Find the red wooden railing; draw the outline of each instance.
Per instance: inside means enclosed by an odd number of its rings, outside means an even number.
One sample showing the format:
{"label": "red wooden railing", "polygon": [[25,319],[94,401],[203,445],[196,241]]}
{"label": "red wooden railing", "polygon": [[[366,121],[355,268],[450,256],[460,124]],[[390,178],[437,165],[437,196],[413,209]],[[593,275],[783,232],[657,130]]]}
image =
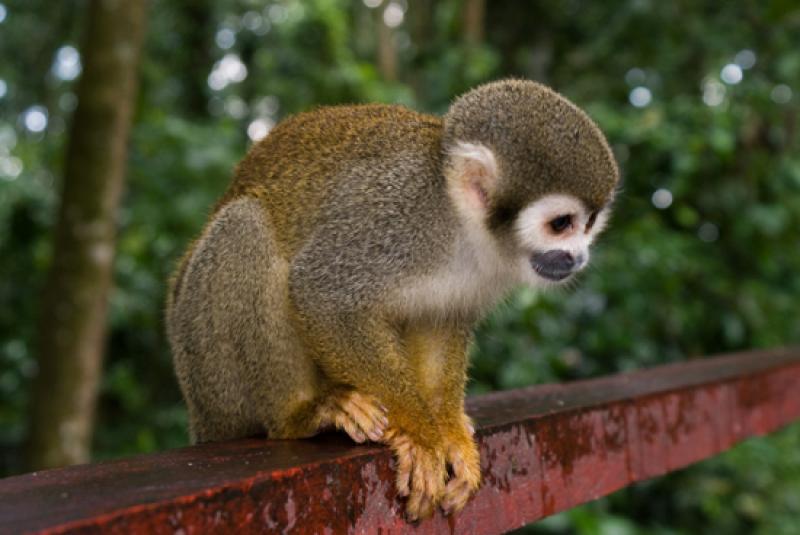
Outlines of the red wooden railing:
{"label": "red wooden railing", "polygon": [[766,434],[800,417],[800,349],[780,349],[709,358],[600,379],[496,393],[470,399],[467,407],[479,426],[478,434],[484,483],[476,497],[456,517],[437,516],[413,526],[404,520],[402,502],[395,495],[390,451],[380,446],[355,446],[344,437],[334,434],[303,441],[269,441],[254,439],[204,445],[101,463],[33,473],[0,480],[0,532],[206,533],[210,532],[259,533],[501,533],[612,492],[634,482],[657,476],[713,455],[750,436]]}

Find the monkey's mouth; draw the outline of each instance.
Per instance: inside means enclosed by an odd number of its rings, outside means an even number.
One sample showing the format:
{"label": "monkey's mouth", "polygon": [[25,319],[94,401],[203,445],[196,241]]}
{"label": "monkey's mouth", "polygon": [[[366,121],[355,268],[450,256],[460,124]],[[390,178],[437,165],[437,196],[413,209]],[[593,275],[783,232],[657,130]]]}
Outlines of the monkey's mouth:
{"label": "monkey's mouth", "polygon": [[548,269],[544,267],[531,262],[533,268],[536,273],[540,276],[546,279],[553,281],[561,281],[567,278],[574,273],[572,270],[564,271],[554,270]]}

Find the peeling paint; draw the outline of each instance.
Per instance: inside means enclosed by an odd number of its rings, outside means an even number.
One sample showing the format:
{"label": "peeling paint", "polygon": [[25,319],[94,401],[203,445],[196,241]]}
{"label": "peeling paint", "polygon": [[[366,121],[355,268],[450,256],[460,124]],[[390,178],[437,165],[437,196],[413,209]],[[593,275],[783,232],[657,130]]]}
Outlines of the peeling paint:
{"label": "peeling paint", "polygon": [[290,533],[291,530],[295,525],[297,521],[296,512],[296,506],[293,497],[293,493],[290,489],[287,496],[285,505],[286,515],[286,521],[285,526],[282,532],[284,535]]}

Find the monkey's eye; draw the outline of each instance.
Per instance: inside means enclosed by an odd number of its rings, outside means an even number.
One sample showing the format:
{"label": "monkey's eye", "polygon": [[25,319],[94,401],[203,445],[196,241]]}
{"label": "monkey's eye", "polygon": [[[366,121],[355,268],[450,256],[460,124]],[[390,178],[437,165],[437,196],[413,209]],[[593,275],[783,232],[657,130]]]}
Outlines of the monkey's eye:
{"label": "monkey's eye", "polygon": [[549,225],[555,233],[560,233],[568,229],[572,224],[572,215],[563,215],[558,217],[557,217],[550,221]]}

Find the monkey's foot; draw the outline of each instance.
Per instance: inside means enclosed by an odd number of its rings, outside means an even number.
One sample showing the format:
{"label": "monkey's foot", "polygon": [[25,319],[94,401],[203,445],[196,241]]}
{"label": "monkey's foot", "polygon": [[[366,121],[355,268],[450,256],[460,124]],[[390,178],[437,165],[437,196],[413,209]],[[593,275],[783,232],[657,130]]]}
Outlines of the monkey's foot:
{"label": "monkey's foot", "polygon": [[356,443],[363,443],[368,439],[376,442],[382,439],[388,424],[386,410],[374,397],[359,393],[353,390],[348,390],[334,395],[323,411],[322,421],[326,423],[330,422],[338,429],[344,430]]}
{"label": "monkey's foot", "polygon": [[386,435],[386,441],[392,449],[396,457],[397,463],[397,472],[396,487],[400,496],[407,497],[406,514],[410,521],[414,521],[431,516],[442,497],[445,490],[446,473],[446,465],[444,455],[438,451],[418,445],[408,436],[392,428]]}
{"label": "monkey's foot", "polygon": [[441,504],[445,513],[450,514],[461,510],[480,485],[481,476],[480,471],[480,460],[479,453],[473,438],[474,432],[474,426],[465,414],[463,428],[451,440],[446,452],[446,460],[452,471],[452,476],[447,484]]}

